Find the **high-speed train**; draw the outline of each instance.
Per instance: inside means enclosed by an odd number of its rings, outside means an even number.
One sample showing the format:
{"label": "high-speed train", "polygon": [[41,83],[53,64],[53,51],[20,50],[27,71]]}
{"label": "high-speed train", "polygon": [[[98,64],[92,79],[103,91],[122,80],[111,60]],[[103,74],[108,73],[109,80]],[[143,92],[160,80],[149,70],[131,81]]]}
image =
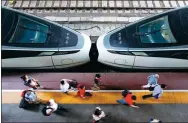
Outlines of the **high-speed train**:
{"label": "high-speed train", "polygon": [[69,28],[42,18],[16,10],[6,7],[1,7],[1,15],[2,23],[1,21],[2,37],[1,39],[2,43],[2,68],[16,68],[31,69],[62,68],[66,68],[80,65],[85,63],[90,62],[89,53],[91,46],[91,41],[89,37],[84,34],[80,33]]}
{"label": "high-speed train", "polygon": [[149,69],[188,69],[188,7],[184,7],[182,8],[174,9],[154,16],[145,18],[130,24],[125,27],[121,27],[111,31],[99,37],[97,43],[97,47],[99,54],[98,61],[104,64],[116,67],[123,68]]}

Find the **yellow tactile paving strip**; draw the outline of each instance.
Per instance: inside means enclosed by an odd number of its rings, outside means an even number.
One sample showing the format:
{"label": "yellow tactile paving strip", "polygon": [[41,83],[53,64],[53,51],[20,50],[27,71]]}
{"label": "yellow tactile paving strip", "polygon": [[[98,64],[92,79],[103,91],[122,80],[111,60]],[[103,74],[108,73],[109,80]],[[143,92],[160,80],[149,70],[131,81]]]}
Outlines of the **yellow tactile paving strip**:
{"label": "yellow tactile paving strip", "polygon": [[[69,95],[59,92],[36,92],[39,98],[43,100],[48,100],[52,98],[58,103],[67,104],[117,104],[116,101],[118,99],[122,99],[121,92],[92,92],[93,96],[85,99],[82,99],[76,96],[76,92],[70,92]],[[175,103],[182,104],[188,104],[188,92],[164,92],[162,97],[159,99],[149,98],[145,100],[141,99],[144,94],[149,94],[149,92],[134,92],[134,93],[137,97],[136,103],[141,104],[171,104]],[[2,103],[10,104],[11,103],[19,103],[21,99],[21,93],[19,92],[2,92]]]}

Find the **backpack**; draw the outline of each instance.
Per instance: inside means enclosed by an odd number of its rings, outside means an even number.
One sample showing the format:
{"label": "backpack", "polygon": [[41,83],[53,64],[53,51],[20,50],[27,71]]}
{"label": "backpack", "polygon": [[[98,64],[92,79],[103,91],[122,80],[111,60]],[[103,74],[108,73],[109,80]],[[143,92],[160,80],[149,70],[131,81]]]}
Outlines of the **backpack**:
{"label": "backpack", "polygon": [[76,80],[72,79],[72,82],[69,83],[70,86],[74,88],[77,88],[78,82]]}
{"label": "backpack", "polygon": [[25,94],[29,91],[32,91],[30,90],[25,90],[21,93],[21,97],[25,98]]}
{"label": "backpack", "polygon": [[122,96],[125,97],[126,97],[129,92],[130,94],[129,90],[125,90],[122,92]]}
{"label": "backpack", "polygon": [[149,91],[153,91],[154,89],[155,88],[150,86],[148,89]]}
{"label": "backpack", "polygon": [[150,86],[148,89],[149,91],[153,91],[154,90],[157,85],[158,87],[158,85],[157,83],[154,87]]}
{"label": "backpack", "polygon": [[42,109],[42,114],[45,116],[50,116],[52,114],[48,114],[47,115],[46,110],[51,109],[53,110],[53,108],[49,108],[45,107]]}

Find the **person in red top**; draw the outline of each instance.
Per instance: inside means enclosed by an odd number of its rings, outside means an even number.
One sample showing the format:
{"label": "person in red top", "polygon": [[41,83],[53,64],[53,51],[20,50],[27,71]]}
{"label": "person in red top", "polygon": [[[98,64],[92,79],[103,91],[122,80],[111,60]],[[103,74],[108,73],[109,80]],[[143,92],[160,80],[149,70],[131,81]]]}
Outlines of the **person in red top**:
{"label": "person in red top", "polygon": [[79,87],[78,88],[77,96],[79,96],[84,99],[85,99],[85,87],[86,86],[82,85]]}
{"label": "person in red top", "polygon": [[86,92],[86,88],[85,85],[80,83],[80,85],[79,83],[77,87],[78,89],[77,96],[79,96],[84,99],[85,99],[85,96],[92,96],[92,94],[88,92]]}
{"label": "person in red top", "polygon": [[134,105],[133,102],[133,100],[136,100],[136,96],[134,95],[130,92],[124,97],[122,98],[124,99],[117,100],[117,103],[125,105],[127,104],[132,107],[135,108],[139,108],[139,107]]}

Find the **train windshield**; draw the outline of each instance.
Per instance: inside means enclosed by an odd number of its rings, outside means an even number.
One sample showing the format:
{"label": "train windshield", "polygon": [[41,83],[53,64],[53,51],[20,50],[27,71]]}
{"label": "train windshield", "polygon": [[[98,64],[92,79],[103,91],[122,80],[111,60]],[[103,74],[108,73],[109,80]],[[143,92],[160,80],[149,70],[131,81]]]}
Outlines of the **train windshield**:
{"label": "train windshield", "polygon": [[2,18],[1,19],[2,35],[2,43],[4,43],[10,40],[11,37],[15,30],[18,19],[17,15],[9,10],[3,9],[2,7],[1,16]]}
{"label": "train windshield", "polygon": [[45,43],[47,39],[49,32],[49,28],[48,26],[38,22],[26,17],[21,15],[16,12],[6,9],[2,8],[2,24],[1,22],[2,28],[2,43],[39,43]]}
{"label": "train windshield", "polygon": [[16,29],[11,39],[8,43],[45,43],[47,39],[49,27],[48,26],[43,24],[30,19],[22,16],[19,16],[18,18],[18,22],[16,28]]}
{"label": "train windshield", "polygon": [[177,43],[177,42],[173,35],[169,25],[168,16],[163,16],[165,17],[162,17],[153,21],[146,23],[140,26],[139,27],[139,34],[138,34],[142,43]]}

